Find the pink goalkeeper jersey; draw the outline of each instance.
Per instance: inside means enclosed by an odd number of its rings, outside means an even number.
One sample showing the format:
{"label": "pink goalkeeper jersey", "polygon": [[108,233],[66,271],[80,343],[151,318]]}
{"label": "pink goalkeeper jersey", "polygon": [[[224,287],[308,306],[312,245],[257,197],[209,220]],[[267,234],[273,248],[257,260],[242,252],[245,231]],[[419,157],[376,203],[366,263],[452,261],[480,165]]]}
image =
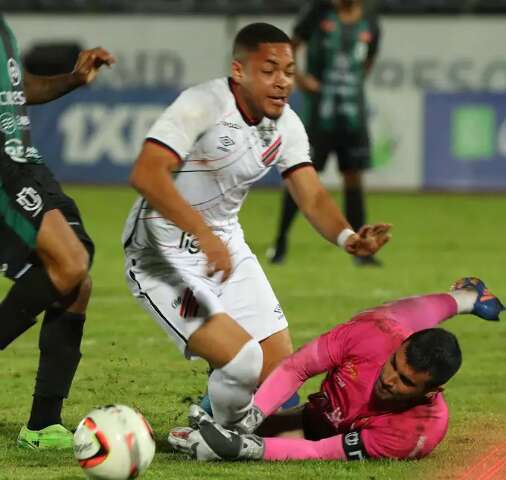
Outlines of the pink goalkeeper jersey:
{"label": "pink goalkeeper jersey", "polygon": [[363,312],[344,324],[338,326],[309,343],[282,363],[261,386],[255,397],[255,403],[266,416],[272,413],[307,379],[322,372],[328,372],[319,394],[312,395],[306,408],[306,421],[323,424],[325,432],[315,439],[342,434],[345,458],[420,458],[431,452],[441,441],[446,433],[448,425],[448,408],[441,392],[426,402],[402,411],[380,411],[374,406],[373,389],[383,366],[406,338],[415,331],[433,327],[456,313],[456,303],[450,295],[440,294],[406,299]]}

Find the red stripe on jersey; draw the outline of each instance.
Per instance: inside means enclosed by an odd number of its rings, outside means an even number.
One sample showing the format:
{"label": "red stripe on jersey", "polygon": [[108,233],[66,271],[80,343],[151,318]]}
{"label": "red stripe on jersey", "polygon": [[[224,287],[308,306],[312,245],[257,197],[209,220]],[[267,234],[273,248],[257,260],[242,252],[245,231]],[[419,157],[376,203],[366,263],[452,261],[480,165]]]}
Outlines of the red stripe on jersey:
{"label": "red stripe on jersey", "polygon": [[280,148],[280,145],[278,145],[278,147],[271,152],[268,157],[266,157],[263,161],[264,165],[268,166],[269,164],[273,162],[279,152]]}
{"label": "red stripe on jersey", "polygon": [[278,137],[267,149],[267,150],[263,152],[262,157],[264,159],[268,156],[270,155],[273,150],[273,149],[277,149],[280,146],[281,142],[281,137]]}
{"label": "red stripe on jersey", "polygon": [[186,313],[188,300],[191,298],[191,292],[189,288],[188,287],[185,291],[181,305],[180,310],[180,316],[184,318]]}
{"label": "red stripe on jersey", "polygon": [[190,317],[193,318],[195,318],[198,310],[198,306],[199,306],[197,301],[196,300],[194,296],[193,299],[193,303],[192,308],[190,313]]}

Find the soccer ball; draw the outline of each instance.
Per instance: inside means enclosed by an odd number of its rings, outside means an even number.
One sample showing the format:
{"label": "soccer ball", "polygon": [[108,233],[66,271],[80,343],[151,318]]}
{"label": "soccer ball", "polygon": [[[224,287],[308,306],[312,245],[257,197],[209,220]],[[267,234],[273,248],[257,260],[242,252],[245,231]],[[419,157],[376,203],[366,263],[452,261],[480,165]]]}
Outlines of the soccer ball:
{"label": "soccer ball", "polygon": [[74,454],[80,465],[89,478],[104,480],[124,480],[135,478],[148,468],[154,456],[155,450],[155,443],[152,429],[142,414],[127,406],[121,405],[109,405],[92,410],[79,424],[74,435]]}

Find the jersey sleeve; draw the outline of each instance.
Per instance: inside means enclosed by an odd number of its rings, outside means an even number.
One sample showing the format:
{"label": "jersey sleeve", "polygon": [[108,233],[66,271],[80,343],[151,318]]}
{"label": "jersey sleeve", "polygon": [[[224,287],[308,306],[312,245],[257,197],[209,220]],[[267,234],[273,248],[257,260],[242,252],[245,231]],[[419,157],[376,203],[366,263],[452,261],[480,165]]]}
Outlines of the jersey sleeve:
{"label": "jersey sleeve", "polygon": [[287,107],[286,130],[286,134],[283,139],[283,146],[280,159],[276,165],[279,173],[285,178],[291,172],[299,167],[312,164],[310,156],[310,147],[308,137],[305,128],[297,114],[292,110]]}
{"label": "jersey sleeve", "polygon": [[266,417],[274,412],[300,388],[305,381],[317,375],[328,371],[342,363],[344,347],[347,343],[348,329],[346,324],[337,327],[313,340],[281,362],[262,384],[255,395],[254,402]]}
{"label": "jersey sleeve", "polygon": [[305,5],[300,12],[293,31],[294,36],[304,41],[308,40],[315,29],[318,25],[324,9],[328,7],[329,1],[313,0]]}
{"label": "jersey sleeve", "polygon": [[162,145],[176,153],[182,161],[187,157],[197,139],[210,127],[215,124],[218,113],[217,100],[212,92],[205,90],[201,85],[183,91],[179,96],[162,114],[148,132],[146,139]]}

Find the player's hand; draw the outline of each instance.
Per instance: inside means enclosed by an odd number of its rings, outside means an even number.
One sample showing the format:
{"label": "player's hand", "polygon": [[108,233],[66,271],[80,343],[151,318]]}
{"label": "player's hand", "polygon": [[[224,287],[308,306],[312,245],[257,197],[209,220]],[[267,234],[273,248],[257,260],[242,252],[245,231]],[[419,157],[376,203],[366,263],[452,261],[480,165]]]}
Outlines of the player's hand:
{"label": "player's hand", "polygon": [[345,246],[345,250],[349,253],[355,256],[369,256],[374,254],[390,240],[391,236],[389,233],[392,225],[388,224],[377,224],[373,225],[364,225],[355,235],[351,235],[346,242]]}
{"label": "player's hand", "polygon": [[297,84],[299,88],[303,91],[311,93],[318,93],[321,88],[320,82],[313,75],[309,74],[305,74],[297,77]]}
{"label": "player's hand", "polygon": [[97,47],[92,49],[80,52],[72,73],[78,84],[89,84],[96,78],[99,69],[104,65],[110,66],[116,63],[116,59],[106,50],[100,47]]}
{"label": "player's hand", "polygon": [[223,276],[222,281],[225,281],[230,275],[232,267],[232,263],[229,251],[223,241],[209,230],[197,236],[199,243],[201,249],[206,256],[208,261],[208,269],[207,274],[211,276],[218,272],[223,272]]}

